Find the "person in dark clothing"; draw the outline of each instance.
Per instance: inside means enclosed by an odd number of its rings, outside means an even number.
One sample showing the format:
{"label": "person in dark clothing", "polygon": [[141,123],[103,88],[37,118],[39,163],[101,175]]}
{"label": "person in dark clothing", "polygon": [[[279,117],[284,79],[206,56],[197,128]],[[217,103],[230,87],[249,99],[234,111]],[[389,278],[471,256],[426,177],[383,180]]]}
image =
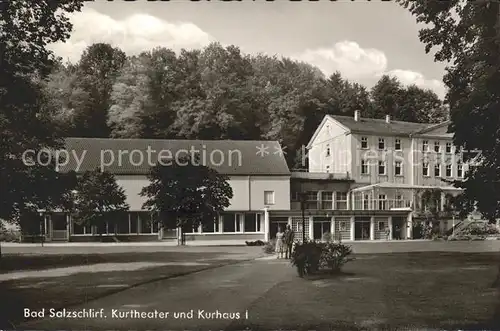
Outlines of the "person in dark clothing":
{"label": "person in dark clothing", "polygon": [[287,225],[285,232],[284,238],[285,250],[285,257],[286,259],[290,259],[291,258],[293,245],[294,239],[294,233],[290,226],[291,225]]}
{"label": "person in dark clothing", "polygon": [[395,238],[396,240],[400,240],[401,238],[401,230],[399,226],[397,224],[395,227]]}

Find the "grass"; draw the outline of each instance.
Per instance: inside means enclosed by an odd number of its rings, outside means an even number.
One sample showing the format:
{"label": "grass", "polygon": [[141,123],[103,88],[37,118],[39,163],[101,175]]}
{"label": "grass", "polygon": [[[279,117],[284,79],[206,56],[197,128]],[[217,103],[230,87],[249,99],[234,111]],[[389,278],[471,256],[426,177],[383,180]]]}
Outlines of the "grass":
{"label": "grass", "polygon": [[435,253],[418,253],[371,255],[359,255],[355,261],[346,265],[342,274],[335,276],[317,275],[300,278],[296,276],[274,287],[247,309],[251,312],[252,318],[243,323],[234,322],[228,330],[241,330],[247,327],[253,330],[285,329],[302,330],[370,330],[375,329],[390,330],[407,328],[416,329],[498,329],[499,301],[498,287],[492,285],[497,277],[499,257],[494,254]]}
{"label": "grass", "polygon": [[9,255],[2,257],[2,271],[26,270],[24,271],[61,267],[65,267],[101,263],[154,262],[203,262],[199,265],[168,265],[132,271],[117,271],[89,273],[85,272],[58,277],[27,278],[0,282],[0,292],[3,298],[9,298],[9,300],[0,300],[0,328],[11,328],[23,320],[23,308],[37,309],[46,308],[65,308],[76,305],[121,291],[128,288],[158,280],[228,264],[234,262],[230,257],[222,260],[215,259],[221,255],[216,253],[154,252],[142,253],[73,255]]}

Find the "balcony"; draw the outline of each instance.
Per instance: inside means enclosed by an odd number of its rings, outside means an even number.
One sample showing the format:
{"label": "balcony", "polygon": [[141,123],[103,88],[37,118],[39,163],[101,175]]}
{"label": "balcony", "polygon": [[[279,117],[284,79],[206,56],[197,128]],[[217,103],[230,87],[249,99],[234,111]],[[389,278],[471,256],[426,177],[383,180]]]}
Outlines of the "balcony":
{"label": "balcony", "polygon": [[411,208],[411,200],[393,199],[366,199],[364,200],[357,200],[353,201],[353,210],[390,210],[398,208]]}

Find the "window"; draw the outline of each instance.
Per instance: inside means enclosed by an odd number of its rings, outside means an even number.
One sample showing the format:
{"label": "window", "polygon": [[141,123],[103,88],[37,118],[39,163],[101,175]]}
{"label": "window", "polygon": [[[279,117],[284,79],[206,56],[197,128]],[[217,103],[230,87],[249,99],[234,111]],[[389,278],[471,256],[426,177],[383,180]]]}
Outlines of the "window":
{"label": "window", "polygon": [[236,223],[237,223],[237,219],[236,215],[231,213],[232,214],[227,213],[229,214],[222,214],[221,216],[223,224],[223,232],[237,232],[237,228]]}
{"label": "window", "polygon": [[369,167],[368,164],[370,163],[366,160],[362,160],[361,163],[361,174],[369,174]]}
{"label": "window", "polygon": [[347,192],[337,192],[336,195],[336,209],[339,210],[347,210]]}
{"label": "window", "polygon": [[378,231],[385,231],[386,227],[386,223],[383,221],[379,221],[378,224]]}
{"label": "window", "polygon": [[378,164],[378,174],[381,175],[385,175],[386,173],[386,166],[385,161],[379,161]]}
{"label": "window", "polygon": [[347,222],[341,222],[340,221],[339,226],[340,231],[347,231]]}
{"label": "window", "polygon": [[244,224],[244,231],[247,232],[260,232],[261,230],[260,226],[261,214],[251,213],[247,213],[246,215],[245,213]]}
{"label": "window", "polygon": [[395,164],[395,175],[397,176],[401,176],[403,174],[402,171],[402,162],[400,161],[396,161]]}
{"label": "window", "polygon": [[96,227],[96,234],[107,234],[107,222],[99,222]]}
{"label": "window", "polygon": [[92,234],[92,230],[90,225],[85,226],[75,221],[73,221],[73,227],[72,227],[74,236],[75,235],[90,235]]}
{"label": "window", "polygon": [[434,144],[434,151],[437,153],[441,152],[440,151],[440,143],[439,141],[435,141]]}
{"label": "window", "polygon": [[422,167],[423,171],[423,176],[429,176],[429,164],[427,163],[423,163]]}
{"label": "window", "polygon": [[398,151],[402,150],[401,141],[400,139],[395,139],[395,150],[399,150]]}
{"label": "window", "polygon": [[463,178],[463,164],[459,163],[458,165],[457,163],[457,177],[459,178]]}
{"label": "window", "polygon": [[379,210],[386,210],[386,195],[384,194],[380,194],[379,197]]}
{"label": "window", "polygon": [[274,191],[264,191],[264,204],[267,205],[273,205],[275,202],[275,198]]}
{"label": "window", "polygon": [[378,149],[380,150],[384,150],[385,148],[385,139],[383,138],[379,138],[378,141]]}
{"label": "window", "polygon": [[116,222],[116,233],[119,234],[128,234],[130,229],[129,228],[129,224],[128,215],[125,215],[126,219],[121,219]]}
{"label": "window", "polygon": [[326,172],[329,173],[330,171],[330,167],[328,164],[326,167]]}
{"label": "window", "polygon": [[368,141],[367,137],[361,137],[361,148],[364,149],[368,149]]}
{"label": "window", "polygon": [[401,208],[405,207],[404,205],[403,196],[401,194],[397,194],[396,197],[395,201],[396,207],[397,208]]}
{"label": "window", "polygon": [[446,177],[452,177],[452,166],[451,164],[447,164],[446,167],[445,173]]}
{"label": "window", "polygon": [[323,237],[325,233],[330,233],[331,229],[331,225],[330,221],[315,221],[313,224],[313,239],[317,240],[321,240]]}
{"label": "window", "polygon": [[369,210],[369,196],[368,194],[364,194],[363,197],[363,210]]}
{"label": "window", "polygon": [[422,143],[422,148],[423,152],[427,152],[429,149],[429,144],[427,140],[424,140]]}
{"label": "window", "polygon": [[434,168],[434,176],[436,177],[440,177],[441,175],[441,166],[440,164],[436,164]]}
{"label": "window", "polygon": [[202,232],[206,233],[210,233],[219,232],[219,222],[218,217],[215,219],[214,219],[213,223],[209,223],[209,222],[202,224]]}
{"label": "window", "polygon": [[138,215],[135,213],[130,213],[130,233],[138,234]]}
{"label": "window", "polygon": [[322,208],[320,209],[327,209],[331,210],[333,207],[333,193],[331,192],[322,192]]}
{"label": "window", "polygon": [[330,155],[330,147],[328,144],[326,147],[326,156],[329,157]]}
{"label": "window", "polygon": [[309,191],[305,194],[307,194],[307,198],[306,209],[318,209],[318,192],[316,191]]}
{"label": "window", "polygon": [[447,153],[451,153],[452,151],[452,146],[451,142],[447,142],[446,144],[445,151]]}

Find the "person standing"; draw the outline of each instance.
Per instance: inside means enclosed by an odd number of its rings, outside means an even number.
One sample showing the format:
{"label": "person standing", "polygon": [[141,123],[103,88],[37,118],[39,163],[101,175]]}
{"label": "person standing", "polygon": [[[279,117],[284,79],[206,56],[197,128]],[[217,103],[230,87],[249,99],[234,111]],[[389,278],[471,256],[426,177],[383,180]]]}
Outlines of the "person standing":
{"label": "person standing", "polygon": [[293,245],[294,239],[294,233],[289,224],[287,227],[285,231],[285,258],[287,259],[291,259]]}
{"label": "person standing", "polygon": [[281,227],[279,227],[276,236],[276,243],[275,252],[277,253],[277,257],[278,259],[283,258],[284,246],[284,234]]}

